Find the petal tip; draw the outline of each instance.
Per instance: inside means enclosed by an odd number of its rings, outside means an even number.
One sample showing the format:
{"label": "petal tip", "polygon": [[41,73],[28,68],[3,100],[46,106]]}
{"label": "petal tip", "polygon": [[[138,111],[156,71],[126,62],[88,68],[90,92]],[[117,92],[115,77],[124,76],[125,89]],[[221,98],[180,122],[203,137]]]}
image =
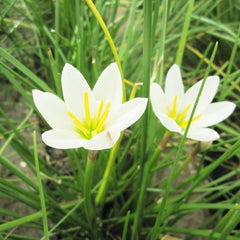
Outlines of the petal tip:
{"label": "petal tip", "polygon": [[181,73],[180,68],[176,63],[174,64],[169,68],[168,72],[172,73],[173,74],[177,74],[181,76]]}
{"label": "petal tip", "polygon": [[150,89],[155,88],[160,86],[158,83],[152,82],[150,88]]}
{"label": "petal tip", "polygon": [[211,81],[211,83],[213,83],[216,87],[217,88],[218,88],[220,81],[220,77],[218,76],[211,76],[207,77],[206,81]]}
{"label": "petal tip", "polygon": [[63,69],[66,68],[73,67],[71,64],[67,63],[66,62],[63,68]]}
{"label": "petal tip", "polygon": [[40,98],[45,94],[47,93],[42,91],[41,91],[37,89],[33,89],[32,92],[33,100],[36,106],[36,103],[39,99]]}
{"label": "petal tip", "polygon": [[114,74],[119,74],[120,76],[120,71],[118,66],[116,62],[114,62],[110,64],[105,70],[109,70],[114,72]]}
{"label": "petal tip", "polygon": [[113,63],[109,64],[109,68],[110,66],[113,67],[118,67],[116,62],[111,62]]}
{"label": "petal tip", "polygon": [[74,69],[75,70],[76,69],[77,70],[75,67],[68,63],[65,63],[64,68],[63,66],[62,74],[66,73],[64,72],[72,71]]}
{"label": "petal tip", "polygon": [[178,69],[180,70],[180,68],[178,64],[174,63],[170,68],[171,68],[175,69],[173,68]]}
{"label": "petal tip", "polygon": [[233,113],[236,107],[236,104],[235,103],[229,102],[231,106],[232,110]]}
{"label": "petal tip", "polygon": [[35,89],[33,89],[32,92],[33,98],[37,93],[38,95],[39,90]]}

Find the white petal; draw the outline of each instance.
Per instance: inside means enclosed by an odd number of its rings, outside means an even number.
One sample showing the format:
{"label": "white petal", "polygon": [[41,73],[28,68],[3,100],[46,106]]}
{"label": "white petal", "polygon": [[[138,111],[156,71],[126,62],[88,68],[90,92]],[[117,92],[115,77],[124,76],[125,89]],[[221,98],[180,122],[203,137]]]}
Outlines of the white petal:
{"label": "white petal", "polygon": [[81,120],[82,116],[85,114],[84,101],[84,92],[88,92],[89,95],[91,95],[91,90],[88,84],[85,79],[79,71],[71,65],[69,64],[65,64],[62,74],[62,86],[63,94],[65,102],[66,103],[68,108],[77,118]]}
{"label": "white petal", "polygon": [[152,83],[151,86],[150,90],[150,94],[151,104],[154,112],[157,117],[159,118],[160,114],[165,113],[166,113],[166,104],[167,104],[165,95],[161,87],[156,83]]}
{"label": "white petal", "polygon": [[176,132],[181,132],[181,128],[178,125],[173,119],[168,117],[167,115],[161,114],[160,113],[159,119],[163,126],[169,130],[169,131]]}
{"label": "white petal", "polygon": [[116,129],[119,131],[121,131],[127,128],[137,121],[142,115],[144,112],[146,108],[148,99],[144,98],[135,98],[131,100],[122,104],[120,108],[116,113],[116,114],[112,120],[109,120],[108,127],[111,128]]}
{"label": "white petal", "polygon": [[208,106],[202,113],[202,116],[194,122],[194,126],[201,127],[207,127],[218,123],[222,121],[231,115],[234,110],[236,106],[234,103],[228,102],[219,102],[217,103],[213,103],[209,105]]}
{"label": "white petal", "polygon": [[[188,138],[199,141],[212,141],[216,140],[220,137],[218,133],[214,130],[209,128],[190,128],[188,133],[187,136]],[[180,133],[183,135],[184,133],[185,132]]]}
{"label": "white petal", "polygon": [[174,64],[169,70],[166,77],[165,90],[165,94],[168,99],[168,102],[173,100],[175,96],[178,96],[178,99],[181,103],[184,92],[184,88],[181,75],[180,69],[178,65]]}
{"label": "white petal", "polygon": [[[219,77],[217,76],[211,76],[207,78],[202,92],[199,100],[198,105],[196,109],[195,114],[196,115],[200,114],[212,101],[215,95],[218,88],[219,82]],[[183,99],[183,103],[182,110],[186,108],[189,104],[191,104],[191,108],[189,110],[189,115],[190,115],[192,108],[195,102],[201,86],[203,81],[203,79],[192,86],[185,94]]]}
{"label": "white petal", "polygon": [[113,109],[119,108],[122,102],[122,82],[120,72],[116,63],[112,63],[103,71],[95,85],[93,89],[93,93],[95,98],[97,101],[102,101],[100,100],[104,99],[106,103],[110,103],[111,105],[109,115],[111,115],[111,111],[113,111]]}
{"label": "white petal", "polygon": [[52,128],[65,129],[73,129],[74,125],[67,113],[67,108],[64,102],[59,98],[53,94],[47,92],[43,92],[38,90],[33,90],[32,93],[34,102],[37,108],[41,114]]}
{"label": "white petal", "polygon": [[112,148],[120,136],[120,132],[108,130],[103,132],[102,132],[97,135],[85,143],[83,147],[89,150],[100,150]]}
{"label": "white petal", "polygon": [[73,131],[62,130],[58,130],[54,129],[43,133],[42,135],[42,139],[45,144],[51,147],[59,149],[70,149],[82,147],[88,140],[82,139],[80,136],[80,135]]}

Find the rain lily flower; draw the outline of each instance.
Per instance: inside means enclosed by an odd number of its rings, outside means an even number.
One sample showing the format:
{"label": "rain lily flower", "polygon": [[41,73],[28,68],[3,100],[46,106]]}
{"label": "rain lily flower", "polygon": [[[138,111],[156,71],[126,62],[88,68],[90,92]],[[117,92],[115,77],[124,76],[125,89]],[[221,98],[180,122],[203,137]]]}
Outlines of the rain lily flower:
{"label": "rain lily flower", "polygon": [[[187,126],[195,102],[203,80],[199,81],[184,93],[184,88],[179,67],[175,63],[169,70],[167,74],[165,86],[165,94],[159,85],[155,83],[151,83],[150,96],[153,111],[163,125],[165,127],[170,131],[179,133],[183,135]],[[207,78],[193,117],[187,135],[188,138],[200,141],[212,141],[219,138],[219,134],[215,131],[209,128],[208,127],[224,120],[235,110],[235,104],[226,101],[214,103],[211,103],[216,93],[219,83],[219,76],[211,76]]]}
{"label": "rain lily flower", "polygon": [[35,105],[52,129],[42,134],[42,139],[45,144],[54,148],[65,149],[77,148],[82,147],[91,150],[99,150],[111,148],[116,142],[120,136],[120,132],[127,128],[139,119],[145,110],[147,103],[147,98],[136,98],[122,104],[122,83],[120,73],[116,63],[112,63],[103,71],[93,89],[90,88],[87,82],[80,72],[70,64],[65,64],[62,74],[62,86],[64,101],[53,94],[37,90],[33,90],[33,98]]}

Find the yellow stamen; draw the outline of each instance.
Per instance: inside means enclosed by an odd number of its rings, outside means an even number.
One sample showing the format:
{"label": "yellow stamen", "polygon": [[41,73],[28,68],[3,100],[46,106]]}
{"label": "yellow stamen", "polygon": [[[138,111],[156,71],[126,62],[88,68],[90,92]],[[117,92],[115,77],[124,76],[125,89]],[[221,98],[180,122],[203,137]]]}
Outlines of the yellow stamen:
{"label": "yellow stamen", "polygon": [[101,100],[101,103],[99,107],[97,116],[96,121],[98,122],[100,118],[102,111],[104,103],[104,100]]}
{"label": "yellow stamen", "polygon": [[90,127],[91,123],[91,120],[90,111],[88,97],[88,92],[84,92],[84,103],[85,111],[86,121],[89,127]]}
{"label": "yellow stamen", "polygon": [[79,131],[76,131],[83,135],[84,138],[89,139],[93,138],[95,136],[100,132],[104,130],[103,127],[104,123],[106,120],[108,116],[110,108],[110,103],[107,103],[106,106],[105,110],[103,111],[105,101],[101,100],[100,104],[98,104],[98,108],[96,112],[97,113],[93,115],[91,120],[91,115],[90,111],[89,100],[88,92],[84,92],[84,102],[85,114],[85,118],[83,122],[79,121],[75,115],[69,111],[67,112],[68,114],[71,118]]}
{"label": "yellow stamen", "polygon": [[179,115],[177,120],[180,122],[183,120],[187,112],[191,106],[191,105],[190,103],[180,115]]}
{"label": "yellow stamen", "polygon": [[174,120],[176,117],[176,109],[177,105],[176,107],[177,103],[177,96],[175,96],[174,99],[173,108],[172,112]]}
{"label": "yellow stamen", "polygon": [[107,119],[110,108],[110,103],[108,103],[105,110],[102,115],[97,126],[96,130],[94,131],[99,132],[100,131],[106,119]]}
{"label": "yellow stamen", "polygon": [[187,121],[189,120],[185,121],[179,125],[182,129],[186,128],[187,125],[189,121]]}
{"label": "yellow stamen", "polygon": [[72,119],[74,123],[77,127],[78,128],[84,133],[88,135],[90,132],[86,127],[85,129],[85,126],[76,118],[74,114],[73,114],[69,111],[67,112],[68,114]]}
{"label": "yellow stamen", "polygon": [[[189,120],[185,121],[182,123],[180,125],[181,128],[186,128],[187,125],[189,121],[187,121]],[[199,115],[193,118],[192,119],[191,124],[196,120],[200,118],[201,116],[201,114],[199,114]]]}
{"label": "yellow stamen", "polygon": [[199,115],[193,118],[192,121],[192,122],[200,118],[201,116],[201,114],[199,114]]}
{"label": "yellow stamen", "polygon": [[99,106],[97,114],[94,118],[92,122],[92,128],[95,129],[100,118],[102,111],[104,103],[104,100],[101,100],[101,102]]}

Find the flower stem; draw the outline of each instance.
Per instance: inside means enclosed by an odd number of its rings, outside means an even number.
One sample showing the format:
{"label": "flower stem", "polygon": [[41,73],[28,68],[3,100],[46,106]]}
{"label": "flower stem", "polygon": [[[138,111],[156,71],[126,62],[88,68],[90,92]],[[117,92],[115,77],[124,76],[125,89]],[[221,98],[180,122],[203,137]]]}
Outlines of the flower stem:
{"label": "flower stem", "polygon": [[123,102],[127,101],[126,100],[126,96],[125,87],[123,79],[123,74],[119,58],[117,51],[111,36],[101,16],[96,7],[92,1],[93,0],[85,0],[88,5],[96,18],[102,29],[108,41],[113,54],[116,62],[117,64],[121,75],[123,88]]}
{"label": "flower stem", "polygon": [[[158,57],[159,61],[160,61],[159,70],[159,78],[156,79],[156,80],[162,87],[163,77],[163,73],[164,59],[164,55],[165,43],[167,28],[167,19],[169,7],[168,6],[168,0],[164,0],[163,3],[163,7],[162,24],[161,30],[160,45],[160,49],[159,53],[160,57]],[[153,27],[154,29],[154,26]],[[153,42],[153,39],[152,40]],[[156,65],[155,66],[156,68]]]}
{"label": "flower stem", "polygon": [[[108,41],[118,67],[121,75],[122,83],[122,102],[126,102],[126,93],[122,69],[119,57],[114,43],[106,25],[105,24],[101,16],[96,7],[92,1],[93,0],[85,0],[101,27]],[[106,170],[105,171],[103,181],[100,188],[96,198],[95,201],[97,205],[104,202],[105,197],[107,190],[111,172],[115,161],[120,144],[122,136],[121,134],[121,136],[115,145],[112,149],[110,155]]]}
{"label": "flower stem", "polygon": [[89,223],[90,227],[93,231],[94,234],[94,225],[95,225],[94,221],[95,217],[94,205],[91,196],[91,190],[93,183],[94,174],[95,162],[97,154],[96,153],[98,152],[89,151],[88,153],[88,157],[85,171],[84,190],[85,205],[84,203],[86,217]]}
{"label": "flower stem", "polygon": [[132,235],[132,239],[135,239],[136,235],[136,231],[138,230],[139,226],[141,226],[141,222],[140,222],[142,218],[141,216],[142,212],[143,211],[139,210],[143,208],[145,198],[146,190],[147,187],[149,182],[151,182],[152,178],[152,174],[150,177],[149,174],[150,173],[152,167],[159,157],[161,153],[165,147],[172,135],[166,133],[163,137],[158,147],[155,151],[153,155],[149,159],[144,166],[143,173],[142,181],[141,183],[140,192],[138,198],[136,214],[134,219],[134,223]]}
{"label": "flower stem", "polygon": [[33,134],[34,150],[34,154],[36,169],[37,178],[39,187],[40,200],[41,204],[42,213],[43,221],[44,237],[46,237],[43,239],[49,240],[48,222],[47,215],[46,206],[45,204],[44,193],[41,178],[40,172],[40,168],[38,159],[37,146],[36,133],[34,130]]}
{"label": "flower stem", "polygon": [[193,150],[181,165],[177,169],[175,173],[175,176],[173,177],[177,177],[186,167],[196,156],[197,154],[200,150],[200,142],[198,142]]}
{"label": "flower stem", "polygon": [[107,192],[108,186],[111,176],[112,171],[115,161],[118,151],[119,147],[122,137],[123,133],[121,133],[121,135],[117,142],[112,149],[110,154],[106,169],[104,175],[103,180],[97,195],[95,201],[96,205],[99,205],[104,203],[105,197]]}
{"label": "flower stem", "polygon": [[189,4],[184,23],[183,30],[181,34],[181,37],[180,42],[178,48],[176,59],[176,63],[180,66],[181,66],[184,50],[185,45],[187,37],[189,27],[192,14],[194,4],[194,0],[189,0]]}
{"label": "flower stem", "polygon": [[[144,163],[147,158],[146,154],[148,130],[149,106],[149,103],[145,112],[142,117],[141,128],[141,143],[140,141],[141,146],[139,155],[140,175],[139,179],[137,183],[140,190],[136,209],[131,237],[132,240],[138,238],[137,236],[140,235],[141,226],[142,224],[143,214],[145,195],[146,188],[148,180],[148,174],[151,162]],[[148,98],[149,96],[151,70],[152,41],[151,39],[152,33],[152,9],[153,11],[152,4],[152,0],[144,0],[143,4],[144,14],[143,37],[144,37],[143,42],[143,79],[142,96]]]}

